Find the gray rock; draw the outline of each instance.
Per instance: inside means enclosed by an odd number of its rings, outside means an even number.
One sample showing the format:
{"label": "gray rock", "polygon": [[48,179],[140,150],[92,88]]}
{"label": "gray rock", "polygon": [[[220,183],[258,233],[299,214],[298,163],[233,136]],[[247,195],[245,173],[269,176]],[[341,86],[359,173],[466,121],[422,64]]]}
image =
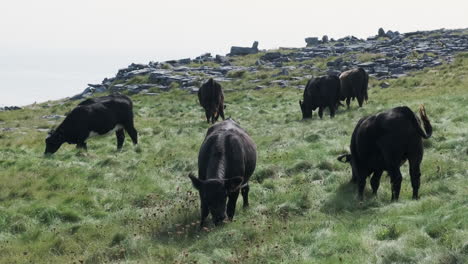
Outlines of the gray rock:
{"label": "gray rock", "polygon": [[186,59],[181,59],[177,61],[179,64],[188,64],[192,62],[193,61],[189,58],[184,58]]}
{"label": "gray rock", "polygon": [[380,66],[375,66],[374,68],[374,72],[377,76],[381,76],[388,75],[389,73],[388,67]]}
{"label": "gray rock", "polygon": [[322,43],[328,43],[329,41],[327,34],[326,36],[325,34],[322,38]]}
{"label": "gray rock", "polygon": [[336,65],[335,62],[336,61],[329,61],[329,63],[328,61],[326,65],[329,67],[334,67]]}
{"label": "gray rock", "polygon": [[396,36],[394,32],[390,30],[388,30],[385,35],[387,35],[385,36],[392,39]]}
{"label": "gray rock", "polygon": [[288,81],[284,80],[274,80],[269,83],[272,85],[277,85],[281,87],[286,87],[288,83]]}
{"label": "gray rock", "polygon": [[18,130],[19,129],[15,128],[6,127],[4,128],[0,128],[0,131],[6,132],[10,132]]}
{"label": "gray rock", "polygon": [[327,72],[328,75],[335,76],[339,76],[341,72],[342,71],[340,71],[333,69],[328,69]]}
{"label": "gray rock", "polygon": [[357,64],[358,67],[368,68],[376,66],[375,65],[375,63],[370,61],[371,62],[366,62]]}
{"label": "gray rock", "polygon": [[229,63],[229,58],[225,56],[220,55],[216,55],[215,60],[217,63],[224,64],[229,64],[230,62]]}
{"label": "gray rock", "polygon": [[229,54],[230,56],[243,55],[254,54],[258,53],[258,41],[255,41],[252,46],[253,47],[242,47],[232,46]]}
{"label": "gray rock", "polygon": [[305,42],[308,44],[306,45],[307,47],[314,46],[315,46],[319,44],[319,39],[316,37],[307,37],[309,38],[305,38]]}
{"label": "gray rock", "polygon": [[282,68],[281,71],[275,76],[281,76],[281,75],[285,76],[289,75],[289,72],[287,68]]}
{"label": "gray rock", "polygon": [[45,115],[41,117],[44,119],[57,120],[63,118],[64,118],[66,117],[62,115],[58,115],[54,114],[56,115]]}
{"label": "gray rock", "polygon": [[382,82],[378,85],[382,88],[387,88],[391,85],[387,82]]}
{"label": "gray rock", "polygon": [[264,65],[265,63],[260,59],[258,59],[255,63],[255,65],[260,66],[260,65]]}
{"label": "gray rock", "polygon": [[386,37],[386,36],[385,32],[383,28],[379,28],[378,33],[378,37]]}
{"label": "gray rock", "polygon": [[199,90],[199,88],[197,87],[190,87],[187,89],[191,92],[189,93],[196,94],[197,94]]}
{"label": "gray rock", "polygon": [[4,107],[0,107],[0,111],[11,111],[23,109],[21,107],[15,106],[6,106]]}

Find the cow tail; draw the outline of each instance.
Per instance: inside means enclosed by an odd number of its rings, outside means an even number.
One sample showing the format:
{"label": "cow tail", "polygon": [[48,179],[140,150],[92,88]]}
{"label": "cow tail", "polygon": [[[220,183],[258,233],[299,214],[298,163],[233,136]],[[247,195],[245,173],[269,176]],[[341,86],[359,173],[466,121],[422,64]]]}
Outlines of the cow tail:
{"label": "cow tail", "polygon": [[337,83],[337,87],[336,94],[334,99],[335,99],[336,108],[337,108],[341,105],[340,101],[341,97],[341,82],[338,76],[336,76]]}
{"label": "cow tail", "polygon": [[423,123],[425,132],[424,132],[419,124],[418,125],[418,132],[423,138],[427,139],[431,137],[432,133],[432,126],[427,116],[426,111],[424,105],[421,105],[419,109],[419,114],[421,119]]}
{"label": "cow tail", "polygon": [[364,98],[367,103],[368,100],[368,86],[369,76],[365,71],[364,69],[360,68],[364,73],[365,78],[363,90],[364,92]]}
{"label": "cow tail", "polygon": [[432,127],[430,122],[427,116],[425,109],[423,105],[421,105],[419,109],[419,114],[423,124],[424,128],[424,131],[415,113],[411,114],[413,123],[416,127],[417,133],[422,137],[426,139],[430,138],[432,134]]}

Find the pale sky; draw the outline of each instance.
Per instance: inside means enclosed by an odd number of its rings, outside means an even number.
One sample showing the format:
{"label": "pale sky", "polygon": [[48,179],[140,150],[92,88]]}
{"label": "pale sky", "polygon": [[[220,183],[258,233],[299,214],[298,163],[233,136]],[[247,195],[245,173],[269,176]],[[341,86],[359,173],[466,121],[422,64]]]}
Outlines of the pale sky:
{"label": "pale sky", "polygon": [[[283,1],[261,0],[242,0],[232,1],[212,0],[172,1],[142,0],[125,1],[117,0],[0,0],[0,105],[23,104],[69,96],[86,88],[86,83],[100,82],[104,77],[111,77],[121,68],[133,62],[161,61],[196,56],[206,52],[214,54],[227,54],[231,45],[250,46],[254,40],[259,41],[259,49],[283,47],[305,47],[304,37],[327,35],[334,38],[350,35],[364,38],[376,34],[379,27],[404,32],[445,28],[468,28],[468,1],[456,0],[435,1],[431,0],[359,1],[315,1],[295,0]],[[30,95],[26,100],[20,92]]]}

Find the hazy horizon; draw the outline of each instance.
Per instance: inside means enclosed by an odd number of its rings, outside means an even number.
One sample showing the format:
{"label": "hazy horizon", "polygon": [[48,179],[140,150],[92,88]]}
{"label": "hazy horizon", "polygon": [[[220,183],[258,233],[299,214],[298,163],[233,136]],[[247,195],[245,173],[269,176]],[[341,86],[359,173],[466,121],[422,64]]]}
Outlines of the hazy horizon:
{"label": "hazy horizon", "polygon": [[231,46],[250,46],[256,39],[261,50],[282,47],[304,47],[306,37],[327,35],[336,38],[352,35],[362,38],[375,35],[379,27],[389,30],[404,32],[445,28],[451,29],[468,27],[467,4],[452,0],[444,1],[395,1],[390,4],[380,4],[373,1],[356,1],[350,2],[332,1],[317,3],[306,1],[273,2],[264,0],[250,1],[243,0],[230,3],[212,0],[159,2],[143,0],[129,2],[104,0],[98,2],[89,0],[72,2],[48,0],[38,2],[30,0],[19,0],[14,2],[0,3],[0,33],[2,37],[0,48],[0,105],[23,105],[71,96],[83,91],[88,83],[100,83],[104,77],[113,77],[119,68],[125,67],[131,63],[144,63],[194,57],[206,52],[225,55]]}

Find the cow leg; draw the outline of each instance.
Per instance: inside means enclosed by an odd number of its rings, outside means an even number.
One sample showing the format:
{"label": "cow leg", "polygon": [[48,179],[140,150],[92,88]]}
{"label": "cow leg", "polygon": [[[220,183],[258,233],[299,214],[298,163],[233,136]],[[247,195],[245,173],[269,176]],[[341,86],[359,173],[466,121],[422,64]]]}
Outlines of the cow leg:
{"label": "cow leg", "polygon": [[129,135],[131,138],[134,145],[138,144],[138,137],[137,132],[133,125],[134,124],[126,126],[125,125],[125,130]]}
{"label": "cow leg", "polygon": [[243,207],[245,208],[249,206],[248,197],[248,195],[250,188],[248,184],[247,184],[243,187],[242,187],[241,191],[243,199]]}
{"label": "cow leg", "polygon": [[366,183],[366,178],[368,177],[360,177],[360,179],[358,181],[358,196],[359,200],[361,200],[362,201],[364,196],[363,195]]}
{"label": "cow leg", "polygon": [[322,119],[323,115],[323,108],[321,107],[319,107],[318,116],[319,114],[320,119]]}
{"label": "cow leg", "polygon": [[399,197],[401,187],[402,177],[400,170],[398,167],[392,168],[394,169],[389,170],[390,178],[391,178],[392,190],[392,201],[396,201],[400,198]]}
{"label": "cow leg", "polygon": [[347,97],[346,100],[347,109],[351,108],[350,107],[350,105],[351,97]]}
{"label": "cow leg", "polygon": [[213,113],[211,116],[211,122],[213,125],[216,121],[216,113]]}
{"label": "cow leg", "polygon": [[363,97],[362,95],[358,96],[357,95],[357,99],[358,101],[359,107],[362,107],[364,98]]}
{"label": "cow leg", "polygon": [[229,194],[229,197],[227,205],[227,215],[230,221],[231,219],[231,222],[235,213],[236,205],[236,204],[239,194],[239,190],[236,191]]}
{"label": "cow leg", "polygon": [[219,114],[220,115],[218,111],[216,111],[214,115],[214,122],[213,123],[217,122],[219,118]]}
{"label": "cow leg", "polygon": [[200,227],[203,227],[205,220],[207,217],[209,213],[209,211],[207,207],[202,204],[201,207],[201,214]]}
{"label": "cow leg", "polygon": [[208,111],[205,110],[205,114],[207,121],[207,123],[210,123],[210,118],[211,116]]}
{"label": "cow leg", "polygon": [[373,175],[371,179],[371,185],[373,192],[374,195],[376,195],[380,184],[381,176],[383,172],[382,170],[377,170],[379,171],[374,171]]}
{"label": "cow leg", "polygon": [[77,143],[76,148],[79,149],[87,150],[87,146],[86,142],[79,142],[81,143]]}
{"label": "cow leg", "polygon": [[364,195],[363,196],[366,183],[366,180],[370,173],[370,172],[365,171],[367,172],[358,171],[358,197],[362,202]]}
{"label": "cow leg", "polygon": [[220,105],[219,108],[219,110],[218,111],[221,116],[222,119],[225,120],[224,111],[224,105]]}
{"label": "cow leg", "polygon": [[330,112],[330,116],[332,119],[335,115],[335,109],[336,109],[334,104],[333,103],[329,105]]}
{"label": "cow leg", "polygon": [[411,182],[413,190],[413,199],[419,199],[418,193],[420,185],[420,178],[421,174],[420,169],[420,164],[421,160],[419,159],[415,160],[409,160]]}
{"label": "cow leg", "polygon": [[122,129],[120,129],[116,131],[117,143],[117,149],[120,150],[121,150],[122,147],[124,142],[125,137],[124,130]]}

